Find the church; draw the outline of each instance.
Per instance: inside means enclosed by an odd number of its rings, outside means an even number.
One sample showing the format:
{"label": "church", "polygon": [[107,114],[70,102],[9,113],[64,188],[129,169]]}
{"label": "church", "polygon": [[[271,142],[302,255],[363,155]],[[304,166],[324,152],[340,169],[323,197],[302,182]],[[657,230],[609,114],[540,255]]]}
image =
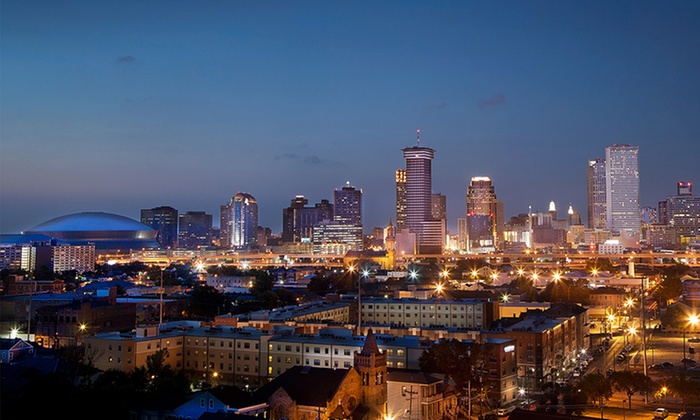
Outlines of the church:
{"label": "church", "polygon": [[385,417],[387,406],[387,356],[379,350],[373,332],[369,328],[362,351],[354,353],[354,366],[349,369],[332,369],[307,366],[296,366],[288,370],[255,392],[254,399],[268,403],[269,420],[339,420],[343,419],[366,420],[380,420]]}

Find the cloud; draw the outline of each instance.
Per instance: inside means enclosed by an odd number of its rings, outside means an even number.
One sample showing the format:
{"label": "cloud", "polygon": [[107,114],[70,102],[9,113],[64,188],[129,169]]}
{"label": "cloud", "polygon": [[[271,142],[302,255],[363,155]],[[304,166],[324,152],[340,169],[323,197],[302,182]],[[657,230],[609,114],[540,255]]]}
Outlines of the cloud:
{"label": "cloud", "polygon": [[477,104],[477,108],[481,110],[488,107],[492,107],[501,106],[506,104],[506,97],[502,94],[497,94],[492,97],[485,99],[481,99]]}
{"label": "cloud", "polygon": [[318,165],[323,163],[322,159],[315,155],[304,156],[300,156],[296,154],[290,153],[285,153],[281,155],[275,156],[274,160],[282,160],[299,161],[308,164]]}
{"label": "cloud", "polygon": [[120,56],[117,58],[117,62],[122,63],[130,64],[137,60],[136,59],[136,58],[132,56],[129,55],[125,56]]}

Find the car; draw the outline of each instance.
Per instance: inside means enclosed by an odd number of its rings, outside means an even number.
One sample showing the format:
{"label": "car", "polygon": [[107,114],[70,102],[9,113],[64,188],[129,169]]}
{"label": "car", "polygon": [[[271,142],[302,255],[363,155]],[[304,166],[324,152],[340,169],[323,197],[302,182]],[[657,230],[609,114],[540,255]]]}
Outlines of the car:
{"label": "car", "polygon": [[686,341],[693,343],[700,343],[700,337],[693,337],[691,338],[690,338]]}
{"label": "car", "polygon": [[580,377],[581,373],[579,371],[575,370],[572,375],[572,376],[576,378]]}
{"label": "car", "polygon": [[654,418],[657,419],[665,419],[667,416],[668,418],[668,410],[664,408],[657,408],[654,413]]}
{"label": "car", "polygon": [[624,350],[628,352],[632,350],[632,348],[631,344],[627,343],[629,344],[625,345]]}
{"label": "car", "polygon": [[688,365],[692,365],[696,364],[696,361],[694,359],[690,358],[683,358],[685,359],[681,359],[681,363],[687,364]]}
{"label": "car", "polygon": [[627,357],[626,354],[622,353],[618,354],[618,355],[616,359],[619,361],[624,361],[626,358]]}
{"label": "car", "polygon": [[653,364],[648,366],[648,369],[653,370],[660,370],[664,369],[664,366],[661,364]]}
{"label": "car", "polygon": [[669,368],[674,367],[674,364],[670,362],[666,361],[667,362],[662,362],[661,365],[662,366],[665,368]]}

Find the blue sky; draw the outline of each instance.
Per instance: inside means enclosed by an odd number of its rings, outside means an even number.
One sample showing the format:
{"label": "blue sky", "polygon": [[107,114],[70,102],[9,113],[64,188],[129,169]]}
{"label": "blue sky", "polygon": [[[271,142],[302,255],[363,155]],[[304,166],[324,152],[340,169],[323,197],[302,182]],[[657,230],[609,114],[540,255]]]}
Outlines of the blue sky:
{"label": "blue sky", "polygon": [[677,180],[693,181],[700,195],[700,24],[700,2],[694,1],[212,1],[2,1],[0,11],[0,233],[16,233],[54,217],[82,211],[103,211],[139,219],[140,209],[169,204],[181,211],[207,211],[218,225],[219,207],[241,190],[258,199],[260,224],[281,231],[283,209],[295,195],[304,195],[315,204],[349,181],[364,191],[365,231],[394,219],[394,170],[403,167],[401,149],[415,144],[415,129],[421,129],[421,145],[434,148],[433,191],[447,195],[449,229],[456,232],[456,219],[464,214],[466,189],[471,176],[491,176],[508,218],[531,208],[544,211],[553,199],[562,211],[571,203],[586,220],[586,165],[589,158],[604,157],[604,147],[621,142],[640,146],[641,203],[653,206],[674,192]]}

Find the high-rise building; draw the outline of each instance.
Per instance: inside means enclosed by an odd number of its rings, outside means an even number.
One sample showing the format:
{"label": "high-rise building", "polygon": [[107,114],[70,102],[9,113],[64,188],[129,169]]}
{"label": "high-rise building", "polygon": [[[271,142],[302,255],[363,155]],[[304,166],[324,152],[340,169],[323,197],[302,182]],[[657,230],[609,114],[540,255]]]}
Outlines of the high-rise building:
{"label": "high-rise building", "polygon": [[605,159],[601,158],[597,158],[588,161],[587,176],[587,199],[588,221],[588,227],[592,229],[607,229],[606,198],[606,178]]}
{"label": "high-rise building", "polygon": [[362,213],[362,190],[350,185],[349,180],[343,188],[334,190],[334,201],[333,205],[334,213],[334,219],[345,224],[361,226],[363,225]]}
{"label": "high-rise building", "polygon": [[446,201],[446,196],[441,194],[436,193],[432,194],[431,201],[431,212],[433,220],[446,220],[447,216],[446,215],[447,210]]}
{"label": "high-rise building", "polygon": [[178,231],[178,211],[172,207],[166,206],[163,206],[154,208],[141,210],[141,222],[157,231],[157,240],[161,248],[175,248],[177,243]]}
{"label": "high-rise building", "polygon": [[666,208],[668,221],[668,225],[674,229],[676,236],[676,246],[686,247],[690,241],[696,240],[700,240],[700,196],[692,196],[692,183],[688,182],[679,182],[677,190],[678,195],[674,196],[668,196],[666,199]]}
{"label": "high-rise building", "polygon": [[395,178],[396,180],[396,229],[399,230],[406,228],[406,169],[397,169]]}
{"label": "high-rise building", "polygon": [[202,211],[189,211],[184,214],[179,214],[179,234],[178,247],[184,249],[193,249],[210,247],[212,240],[211,236],[212,232],[212,215],[206,213]]}
{"label": "high-rise building", "polygon": [[468,250],[493,250],[501,247],[503,239],[504,222],[503,213],[503,206],[501,201],[497,199],[494,187],[489,177],[472,177],[467,190],[466,203],[467,228],[468,234]]}
{"label": "high-rise building", "polygon": [[626,247],[637,248],[641,229],[638,158],[639,147],[625,144],[616,144],[606,148],[605,164],[606,168],[606,205],[607,227],[615,235],[619,235],[621,243]]}
{"label": "high-rise building", "polygon": [[322,199],[320,203],[316,203],[313,207],[306,207],[308,200],[302,195],[298,195],[291,202],[290,207],[283,209],[283,222],[282,241],[287,243],[294,242],[312,242],[313,236],[313,228],[320,222],[326,220],[332,220],[333,216],[333,205],[326,199]]}
{"label": "high-rise building", "polygon": [[418,145],[402,149],[406,164],[406,177],[405,184],[406,206],[405,228],[416,234],[418,253],[425,254],[442,254],[445,240],[445,223],[441,220],[435,220],[432,216],[432,162],[435,152],[432,148],[420,147],[418,137]]}
{"label": "high-rise building", "polygon": [[227,225],[232,227],[230,234],[230,247],[238,249],[249,247],[255,245],[257,241],[258,215],[258,207],[256,199],[250,194],[244,192],[240,192],[233,196],[229,205],[230,211]]}

